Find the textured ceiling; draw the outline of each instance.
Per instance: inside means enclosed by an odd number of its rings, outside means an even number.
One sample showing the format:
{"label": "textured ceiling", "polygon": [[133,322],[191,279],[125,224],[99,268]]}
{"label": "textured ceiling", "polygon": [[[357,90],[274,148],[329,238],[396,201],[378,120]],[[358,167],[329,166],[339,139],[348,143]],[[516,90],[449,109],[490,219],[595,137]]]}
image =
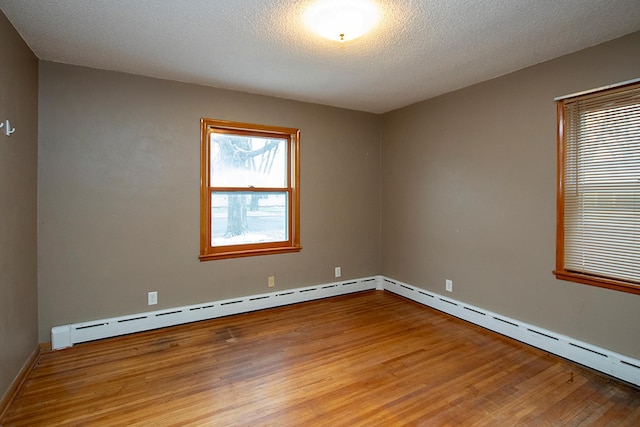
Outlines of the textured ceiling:
{"label": "textured ceiling", "polygon": [[323,39],[304,29],[301,16],[312,0],[0,0],[0,7],[38,57],[46,60],[157,77],[378,113],[395,109],[640,30],[640,0],[376,0],[383,10],[382,24],[374,31],[358,39],[341,44]]}

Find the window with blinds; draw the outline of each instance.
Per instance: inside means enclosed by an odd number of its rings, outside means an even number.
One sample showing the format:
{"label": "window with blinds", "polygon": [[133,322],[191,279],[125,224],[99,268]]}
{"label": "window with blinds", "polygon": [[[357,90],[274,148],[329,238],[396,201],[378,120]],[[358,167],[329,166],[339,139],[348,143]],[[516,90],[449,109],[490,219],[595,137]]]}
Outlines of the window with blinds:
{"label": "window with blinds", "polygon": [[556,278],[640,294],[640,82],[633,83],[558,100],[558,172],[557,253]]}

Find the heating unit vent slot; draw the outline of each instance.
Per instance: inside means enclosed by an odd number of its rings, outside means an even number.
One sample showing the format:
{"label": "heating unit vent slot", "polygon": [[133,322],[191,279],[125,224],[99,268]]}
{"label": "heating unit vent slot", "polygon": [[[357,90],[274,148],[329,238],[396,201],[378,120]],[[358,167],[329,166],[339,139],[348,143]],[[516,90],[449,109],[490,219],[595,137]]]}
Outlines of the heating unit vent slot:
{"label": "heating unit vent slot", "polygon": [[343,283],[343,286],[351,285],[356,284],[359,282],[353,281],[351,282],[349,282]]}
{"label": "heating unit vent slot", "polygon": [[552,339],[556,341],[560,341],[559,340],[558,338],[541,332],[528,328],[527,329],[527,330],[538,335],[543,336],[547,338]]}
{"label": "heating unit vent slot", "polygon": [[125,319],[118,320],[118,323],[123,323],[138,320],[146,319],[148,317],[146,316],[142,316],[140,317],[136,317]]}
{"label": "heating unit vent slot", "polygon": [[310,289],[306,289],[300,290],[301,293],[306,292],[316,291],[318,289],[316,288],[312,288]]}
{"label": "heating unit vent slot", "polygon": [[475,310],[475,309],[464,306],[463,308],[469,311],[471,311],[478,314],[485,316],[487,314],[485,313],[484,313],[478,310]]}
{"label": "heating unit vent slot", "polygon": [[494,317],[492,318],[496,320],[512,326],[519,327],[519,325],[513,322],[511,322],[507,320],[499,318],[494,316]]}
{"label": "heating unit vent slot", "polygon": [[323,286],[322,289],[326,289],[335,287],[339,286],[336,284],[331,285]]}
{"label": "heating unit vent slot", "polygon": [[108,324],[106,323],[97,323],[97,324],[82,326],[77,327],[74,329],[79,330],[91,328],[102,326],[104,326]]}
{"label": "heating unit vent slot", "polygon": [[638,366],[629,362],[623,361],[625,360],[620,360],[621,363],[625,365],[633,367],[637,369],[640,369],[640,366]]}
{"label": "heating unit vent slot", "polygon": [[410,287],[403,285],[399,285],[403,288],[411,291],[414,291],[414,289]]}
{"label": "heating unit vent slot", "polygon": [[425,292],[419,291],[420,294],[427,296],[431,298],[435,298],[435,296]]}
{"label": "heating unit vent slot", "polygon": [[576,344],[570,342],[569,345],[573,346],[574,347],[579,348],[581,349],[603,357],[608,358],[608,356],[607,355],[590,349]]}
{"label": "heating unit vent slot", "polygon": [[282,293],[275,295],[278,296],[285,296],[294,294],[294,292],[285,292],[287,293]]}
{"label": "heating unit vent slot", "polygon": [[248,300],[252,301],[264,299],[267,299],[271,297],[269,296],[260,296],[262,297],[257,297],[251,298]]}
{"label": "heating unit vent slot", "polygon": [[238,301],[233,301],[221,303],[221,305],[227,305],[240,303],[244,302],[241,300],[236,300]]}
{"label": "heating unit vent slot", "polygon": [[176,310],[178,311],[173,311],[169,312],[161,313],[156,314],[156,317],[171,315],[181,313],[182,311],[180,310]]}
{"label": "heating unit vent slot", "polygon": [[440,298],[438,298],[442,301],[449,304],[456,306],[458,306],[458,304],[454,302],[446,300],[447,299]]}

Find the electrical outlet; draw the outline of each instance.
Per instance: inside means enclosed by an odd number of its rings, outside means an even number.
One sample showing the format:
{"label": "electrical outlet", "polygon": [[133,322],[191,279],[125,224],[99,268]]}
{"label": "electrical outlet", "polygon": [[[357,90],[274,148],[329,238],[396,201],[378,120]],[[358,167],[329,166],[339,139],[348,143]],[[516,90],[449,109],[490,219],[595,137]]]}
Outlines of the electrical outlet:
{"label": "electrical outlet", "polygon": [[446,291],[451,292],[453,292],[452,284],[452,280],[446,279],[445,285],[446,287]]}
{"label": "electrical outlet", "polygon": [[158,302],[158,292],[156,291],[151,291],[153,292],[148,292],[148,305],[156,305]]}
{"label": "electrical outlet", "polygon": [[335,276],[336,278],[341,277],[341,267],[335,267]]}
{"label": "electrical outlet", "polygon": [[268,279],[268,287],[274,287],[275,285],[275,276],[269,276]]}

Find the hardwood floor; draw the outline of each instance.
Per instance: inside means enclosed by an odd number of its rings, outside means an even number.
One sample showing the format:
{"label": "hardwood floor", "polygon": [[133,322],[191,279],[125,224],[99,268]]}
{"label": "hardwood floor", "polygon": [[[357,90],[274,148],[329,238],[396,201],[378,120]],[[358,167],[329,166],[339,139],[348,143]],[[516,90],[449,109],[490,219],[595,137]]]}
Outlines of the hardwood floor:
{"label": "hardwood floor", "polygon": [[105,425],[112,426],[435,426],[450,425],[475,426],[584,426],[591,425],[640,426],[640,390],[546,353],[386,292],[371,291],[218,319],[74,346],[69,349],[43,354],[1,422],[5,426]]}

